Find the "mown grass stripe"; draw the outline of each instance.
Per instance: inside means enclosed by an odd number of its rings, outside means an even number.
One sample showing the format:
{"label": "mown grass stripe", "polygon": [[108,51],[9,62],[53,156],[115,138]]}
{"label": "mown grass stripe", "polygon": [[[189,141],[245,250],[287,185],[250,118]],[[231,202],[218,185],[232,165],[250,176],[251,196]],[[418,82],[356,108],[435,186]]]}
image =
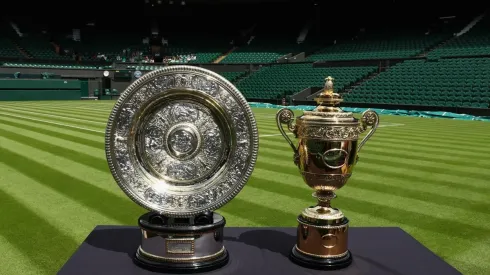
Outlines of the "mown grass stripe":
{"label": "mown grass stripe", "polygon": [[[430,163],[434,163],[441,166],[451,169],[454,167],[459,167],[455,170],[464,170],[465,173],[468,169],[475,170],[484,169],[489,166],[482,163],[471,163],[471,165],[467,165],[468,161],[469,163],[467,156],[430,154],[422,150],[417,152],[407,150],[387,151],[385,148],[384,150],[378,147],[373,146],[367,147],[362,149],[364,153],[369,153],[369,155],[378,156],[388,157],[393,158],[400,158],[406,161],[419,161],[426,164]],[[484,154],[474,154],[475,159],[480,159],[484,158]]]}
{"label": "mown grass stripe", "polygon": [[[490,200],[490,188],[487,171],[489,162],[485,155],[490,148],[485,140],[490,124],[479,122],[420,118],[382,115],[380,128],[360,153],[360,159],[347,186],[338,191],[339,196],[332,204],[340,208],[350,218],[352,226],[400,226],[436,253],[468,274],[479,272],[472,262],[467,264],[462,260],[472,255],[476,262],[490,262],[490,255],[486,255],[480,246],[475,246],[474,242],[490,238],[488,227],[490,219],[485,211]],[[219,212],[225,214],[228,226],[296,226],[295,216],[304,208],[315,203],[315,199],[311,197],[312,190],[303,182],[298,169],[292,162],[292,151],[275,126],[275,114],[278,109],[261,109],[253,108],[261,137],[259,141],[259,159],[249,182],[242,192]],[[89,212],[104,224],[108,218],[115,223],[133,224],[138,215],[125,209],[134,207],[143,212],[125,197],[114,182],[110,174],[78,162],[73,155],[59,155],[50,151],[49,147],[38,149],[25,143],[14,141],[12,135],[10,140],[0,136],[0,146],[39,164],[50,163],[47,179],[39,173],[38,178],[27,182],[26,188],[37,185],[48,194],[58,194]],[[115,102],[52,101],[48,102],[0,103],[0,128],[7,127],[8,131],[60,147],[61,154],[67,154],[66,149],[79,151],[67,145],[88,147],[94,150],[91,154],[104,161],[103,148],[98,149],[90,140],[103,144],[105,125],[84,126],[78,122],[105,121]],[[97,192],[98,188],[129,201],[120,209],[115,207],[105,211],[99,210],[93,205],[67,190],[57,191],[58,186],[51,186],[43,180],[57,179],[60,172],[62,182],[83,186],[79,192]],[[80,114],[85,121],[62,121],[63,118],[43,117],[36,113],[28,115],[7,111],[8,105],[16,109],[76,117]],[[12,180],[12,186],[26,177],[9,166],[8,173],[15,178],[18,174],[19,181]],[[127,212],[128,219],[110,213],[117,211]],[[71,228],[60,220],[60,227],[63,232]],[[89,232],[93,227],[85,223],[79,224]],[[28,164],[24,164],[40,171],[45,168]],[[65,140],[63,144],[56,144],[55,139]],[[79,181],[70,181],[67,174]],[[452,212],[456,223],[449,219]],[[403,126],[389,127],[390,124]],[[302,111],[294,111],[298,116]],[[58,130],[61,135],[55,135]]]}
{"label": "mown grass stripe", "polygon": [[0,117],[0,125],[6,125],[17,128],[34,132],[41,134],[59,138],[65,140],[92,147],[98,149],[104,149],[104,143],[100,140],[103,140],[99,137],[97,142],[96,140],[82,137],[78,136],[82,133],[78,133],[70,131],[62,130],[58,131],[54,130],[50,130],[47,126],[42,127],[38,127],[30,125],[28,125],[24,122],[23,124],[12,121],[7,120],[4,118]]}
{"label": "mown grass stripe", "polygon": [[372,164],[379,164],[392,165],[395,163],[411,168],[415,171],[422,171],[431,172],[449,175],[459,176],[463,176],[468,179],[472,179],[479,180],[482,178],[490,176],[490,170],[485,170],[478,168],[473,167],[469,165],[467,166],[462,166],[446,164],[442,164],[438,162],[432,162],[428,161],[418,160],[414,162],[408,159],[402,159],[395,157],[386,156],[382,154],[372,153],[363,156],[363,160]]}
{"label": "mown grass stripe", "polygon": [[[380,143],[384,146],[377,146],[371,142],[362,149],[361,155],[365,154],[369,154],[372,152],[381,154],[385,156],[397,157],[405,159],[416,160],[431,161],[443,164],[460,165],[468,163],[468,158],[476,160],[471,162],[472,167],[477,168],[486,169],[489,165],[483,154],[479,153],[471,153],[463,151],[458,151],[456,152],[438,149],[433,150],[429,147],[422,147],[418,146],[414,148],[412,147],[402,146],[394,144]],[[272,142],[270,143],[262,140],[260,144],[259,152],[269,157],[292,159],[293,151],[282,144]],[[274,146],[273,148],[270,144]]]}
{"label": "mown grass stripe", "polygon": [[[22,174],[17,173],[13,173],[13,169],[0,163],[0,171],[4,172],[0,177],[3,183],[1,189],[13,197],[20,203],[30,208],[35,209],[37,214],[42,217],[50,224],[55,227],[60,231],[77,241],[83,241],[86,237],[88,232],[86,228],[95,227],[98,223],[111,224],[117,224],[118,222],[105,216],[91,210],[63,195],[48,188],[34,180]],[[74,222],[67,222],[69,220]],[[29,236],[24,237],[29,238]]]}
{"label": "mown grass stripe", "polygon": [[470,152],[463,150],[448,150],[448,147],[443,147],[435,148],[430,144],[423,146],[415,146],[404,142],[401,144],[392,143],[388,143],[376,140],[373,140],[368,142],[364,148],[362,149],[362,153],[367,153],[372,150],[378,151],[381,149],[380,147],[387,149],[385,152],[396,154],[397,150],[404,153],[407,152],[426,154],[438,157],[444,157],[448,160],[454,157],[459,158],[473,159],[477,159],[483,154],[480,152]]}
{"label": "mown grass stripe", "polygon": [[[390,180],[390,184],[386,184],[387,180],[375,182],[359,177],[349,183],[349,188],[346,187],[346,193],[350,194],[349,191],[354,189],[359,193],[368,195],[372,192],[381,193],[398,198],[399,200],[397,204],[398,205],[405,200],[418,200],[415,206],[424,208],[425,203],[431,204],[431,206],[426,209],[431,209],[433,213],[445,215],[450,215],[456,218],[459,216],[463,218],[473,213],[475,219],[485,220],[490,218],[490,214],[487,209],[490,209],[490,203],[476,200],[471,197],[464,197],[459,199],[444,192],[429,192],[424,187],[417,190],[406,188],[402,185],[398,185],[395,183],[403,183],[402,179],[397,181]],[[444,206],[444,209],[437,209],[433,204]],[[490,229],[490,224],[480,226],[489,226],[488,229]]]}
{"label": "mown grass stripe", "polygon": [[[56,268],[61,266],[75,250],[80,245],[76,241],[48,223],[32,209],[20,203],[14,198],[0,189],[0,200],[4,207],[0,207],[0,215],[3,217],[8,217],[8,222],[1,223],[0,228],[0,234],[9,241],[11,245],[15,247],[31,260],[30,264],[45,274],[52,274],[56,272]],[[22,269],[31,269],[31,265],[27,266],[18,266],[18,274],[23,274]],[[2,148],[0,148],[0,162],[4,162],[4,153]],[[8,160],[11,164],[15,164],[15,159]]]}
{"label": "mown grass stripe", "polygon": [[[414,209],[403,207],[397,207],[400,203],[400,198],[395,198],[376,193],[369,196],[362,196],[362,192],[357,192],[351,188],[349,192],[340,192],[342,199],[336,200],[336,205],[342,209],[351,210],[355,212],[366,213],[368,207],[376,210],[380,214],[385,214],[383,218],[404,224],[410,224],[418,219],[423,219],[418,226],[430,231],[441,233],[453,237],[458,237],[461,232],[465,232],[470,238],[475,239],[488,233],[487,231],[472,224],[463,223],[456,220],[441,218],[431,214],[429,211],[423,211],[428,208]],[[301,199],[305,197],[307,191],[303,188],[284,184],[256,184],[261,181],[251,181],[248,185],[273,193],[287,195],[293,198]],[[406,216],[406,220],[402,217],[398,214]],[[455,228],[459,232],[454,232]]]}
{"label": "mown grass stripe", "polygon": [[[390,132],[386,131],[380,132],[375,138],[396,139],[403,139],[403,140],[407,139],[420,141],[418,140],[425,140],[428,142],[435,143],[435,140],[427,140],[427,135],[423,133],[418,134],[411,131],[404,132],[398,131],[392,131]],[[467,144],[474,144],[474,143],[478,144],[487,145],[483,140],[478,139],[478,137],[476,134],[471,140],[464,134],[448,134],[438,133],[444,138],[444,142],[456,143]],[[481,137],[485,135],[483,130]]]}
{"label": "mown grass stripe", "polygon": [[234,213],[232,214],[239,217],[242,219],[248,220],[253,223],[260,224],[264,226],[295,226],[295,218],[291,219],[291,213],[280,210],[268,208],[260,203],[242,199],[239,195],[219,210],[228,213]]}
{"label": "mown grass stripe", "polygon": [[8,112],[11,112],[26,116],[35,117],[39,117],[56,120],[65,121],[69,121],[72,123],[79,123],[85,125],[106,125],[108,121],[92,121],[82,117],[82,118],[76,117],[78,118],[72,118],[68,117],[58,114],[47,114],[35,111],[30,111],[19,109],[9,109]]}
{"label": "mown grass stripe", "polygon": [[25,111],[29,111],[38,114],[43,114],[64,117],[68,118],[81,119],[86,119],[95,122],[103,123],[107,123],[108,115],[105,116],[97,115],[89,111],[73,111],[72,108],[68,109],[43,108],[30,107],[26,108],[14,108],[16,110]]}
{"label": "mown grass stripe", "polygon": [[[454,259],[461,260],[465,261],[465,264],[470,265],[472,268],[471,272],[468,268],[468,272],[462,274],[469,274],[488,275],[488,271],[490,270],[490,261],[481,261],[480,257],[475,257],[475,255],[484,255],[488,254],[488,247],[490,247],[490,237],[486,237],[488,238],[483,239],[478,242],[471,244],[469,244],[470,248],[466,252],[460,253],[456,256],[451,256],[449,261],[453,261]],[[462,271],[466,271],[464,268]]]}
{"label": "mown grass stripe", "polygon": [[[400,139],[388,138],[376,136],[369,140],[366,144],[366,146],[371,146],[375,143],[380,145],[377,147],[381,147],[385,144],[389,145],[404,146],[407,148],[415,147],[418,148],[426,148],[446,150],[452,150],[456,154],[459,152],[465,153],[469,152],[478,154],[485,153],[488,151],[490,152],[490,148],[486,147],[476,147],[469,144],[460,144],[456,142],[453,143],[449,142],[439,143],[435,144],[426,139],[420,139],[420,142],[413,139]],[[267,144],[268,148],[273,148],[280,149],[284,147],[281,143],[276,143],[283,137],[279,136],[274,141],[262,140],[259,141],[260,145]],[[298,143],[293,137],[292,141],[296,144]],[[287,144],[285,140],[283,140],[284,143]]]}
{"label": "mown grass stripe", "polygon": [[32,112],[20,111],[14,110],[16,111],[9,111],[9,113],[1,112],[0,113],[0,114],[5,115],[3,114],[8,115],[10,114],[18,116],[23,116],[29,118],[40,119],[59,123],[74,124],[76,124],[76,126],[91,127],[97,127],[100,129],[104,127],[102,123],[95,122],[85,121],[82,119],[77,119],[65,118],[58,116],[54,116],[34,113]]}
{"label": "mown grass stripe", "polygon": [[94,186],[105,190],[113,194],[122,198],[126,198],[126,197],[117,185],[108,170],[104,171],[87,166],[81,163],[76,159],[71,159],[63,157],[41,149],[28,146],[19,142],[10,140],[0,136],[1,146],[15,152],[24,157],[32,159],[40,163],[49,163],[51,168],[61,173],[68,173],[72,177],[82,181],[89,179],[88,183]]}
{"label": "mown grass stripe", "polygon": [[[348,183],[349,187],[363,188],[375,190],[388,189],[386,193],[394,192],[400,195],[407,191],[406,197],[411,197],[412,192],[422,192],[421,196],[426,197],[425,193],[436,196],[434,197],[442,196],[447,205],[458,205],[463,208],[467,207],[472,208],[475,204],[480,210],[488,205],[488,195],[484,193],[462,188],[454,187],[457,191],[455,193],[453,189],[448,189],[447,184],[432,180],[431,178],[424,178],[423,176],[410,178],[410,179],[400,179],[399,174],[395,171],[383,171],[381,175],[378,171],[371,171],[368,169],[362,169],[362,177],[355,174],[351,178]],[[411,184],[406,184],[408,180]]]}
{"label": "mown grass stripe", "polygon": [[21,108],[29,107],[48,108],[52,107],[55,108],[75,108],[79,107],[93,109],[103,108],[107,110],[108,110],[112,109],[110,107],[102,106],[98,106],[94,101],[93,105],[78,104],[74,104],[50,103],[41,103],[41,101],[37,102],[32,101],[22,104],[13,104],[15,103],[10,104],[0,103],[0,107],[8,108],[11,107],[23,107]]}
{"label": "mown grass stripe", "polygon": [[12,274],[35,275],[40,275],[44,274],[42,268],[37,269],[35,263],[26,255],[19,249],[10,243],[9,240],[0,234],[0,246],[2,249],[2,257],[4,262],[0,266],[0,274]]}
{"label": "mown grass stripe", "polygon": [[[390,181],[391,185],[389,186],[375,182],[370,182],[358,177],[356,179],[350,180],[348,186],[343,189],[339,193],[351,198],[363,199],[363,193],[369,202],[369,198],[377,198],[378,201],[391,205],[397,205],[394,207],[408,210],[416,208],[416,212],[423,212],[427,209],[431,209],[436,217],[448,219],[461,217],[462,218],[466,217],[472,213],[476,219],[490,219],[490,214],[486,210],[490,209],[490,204],[483,202],[473,201],[469,198],[459,200],[460,204],[455,204],[455,198],[448,197],[444,197],[442,192],[438,194],[432,193],[427,193],[424,189],[420,190],[412,190],[401,187],[397,187],[395,183],[400,183],[404,180],[398,180]],[[258,180],[273,181],[275,186],[286,184],[300,193],[299,190],[308,189],[306,183],[302,186],[302,181],[297,177],[291,177],[278,179],[268,171],[261,170],[253,174],[252,179],[252,185]],[[487,230],[490,230],[490,225],[480,225],[483,226],[488,226]],[[396,199],[396,203],[389,202]],[[361,184],[357,183],[361,180]]]}
{"label": "mown grass stripe", "polygon": [[72,142],[35,133],[36,132],[26,131],[19,128],[13,128],[9,126],[4,126],[0,131],[0,136],[22,144],[36,148],[65,158],[75,160],[79,163],[103,172],[108,171],[108,167],[107,162],[102,154],[103,150],[96,149]]}
{"label": "mown grass stripe", "polygon": [[[416,193],[407,193],[404,197],[403,193],[392,192],[396,188],[391,188],[387,190],[383,188],[377,189],[372,189],[362,188],[362,184],[354,184],[339,193],[339,198],[345,198],[383,205],[397,210],[407,211],[428,216],[438,219],[448,225],[453,221],[458,221],[454,226],[455,228],[459,227],[471,226],[475,230],[480,229],[483,234],[490,233],[490,224],[474,223],[465,219],[470,215],[476,220],[486,220],[490,218],[490,213],[483,213],[479,211],[472,211],[488,206],[488,204],[471,204],[476,207],[471,208],[466,206],[463,207],[457,204],[448,204],[446,200],[442,197],[422,192]],[[403,191],[402,188],[397,191]],[[463,204],[465,200],[460,201]],[[434,197],[434,199],[429,198]]]}
{"label": "mown grass stripe", "polygon": [[400,166],[395,164],[387,163],[380,164],[378,163],[371,163],[364,161],[361,158],[355,169],[356,169],[355,174],[371,173],[378,176],[391,176],[395,178],[400,178],[402,175],[407,185],[414,181],[424,182],[428,185],[444,186],[451,189],[456,192],[460,190],[465,190],[473,192],[484,192],[486,195],[489,191],[490,187],[487,180],[483,179],[469,179],[463,176],[466,175],[454,175],[443,173],[437,173],[430,171],[418,171],[410,167]]}
{"label": "mown grass stripe", "polygon": [[58,171],[46,165],[1,147],[0,150],[0,162],[44,185],[47,187],[59,192],[90,209],[115,220],[122,224],[135,224],[135,219],[144,213],[144,210],[128,199],[113,194],[99,187],[97,187],[83,180],[80,180],[69,175]]}
{"label": "mown grass stripe", "polygon": [[17,119],[22,119],[28,121],[35,122],[43,125],[47,125],[57,127],[55,126],[60,127],[64,129],[69,129],[83,133],[87,134],[91,134],[101,136],[103,136],[105,132],[101,129],[98,130],[89,128],[74,126],[76,125],[65,124],[53,121],[47,120],[43,120],[30,117],[21,116],[17,115],[7,114],[0,113],[1,116]]}

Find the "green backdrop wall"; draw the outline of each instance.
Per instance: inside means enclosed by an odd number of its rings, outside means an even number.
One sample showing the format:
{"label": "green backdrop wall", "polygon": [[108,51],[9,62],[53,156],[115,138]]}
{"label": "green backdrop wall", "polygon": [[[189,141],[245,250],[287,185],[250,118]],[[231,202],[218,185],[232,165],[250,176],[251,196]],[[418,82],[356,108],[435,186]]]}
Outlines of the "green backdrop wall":
{"label": "green backdrop wall", "polygon": [[[7,101],[41,100],[79,100],[82,93],[82,82],[79,80],[58,80],[48,79],[42,80],[10,79],[0,79],[0,100]],[[84,88],[88,91],[88,87]],[[83,85],[84,87],[89,85]]]}

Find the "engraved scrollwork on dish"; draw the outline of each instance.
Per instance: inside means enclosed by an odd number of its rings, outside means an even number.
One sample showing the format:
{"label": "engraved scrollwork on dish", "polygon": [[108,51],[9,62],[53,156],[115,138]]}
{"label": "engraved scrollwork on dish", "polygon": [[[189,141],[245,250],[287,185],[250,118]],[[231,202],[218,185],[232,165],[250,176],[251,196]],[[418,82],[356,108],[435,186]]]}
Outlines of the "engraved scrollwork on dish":
{"label": "engraved scrollwork on dish", "polygon": [[[221,76],[200,68],[188,66],[173,66],[148,73],[131,84],[118,100],[110,116],[106,134],[106,153],[111,172],[122,190],[134,201],[146,208],[167,215],[179,217],[186,217],[205,211],[211,211],[220,207],[236,195],[247,181],[255,164],[258,146],[258,138],[255,120],[247,103],[239,91]],[[170,93],[174,93],[174,97],[164,97]]]}
{"label": "engraved scrollwork on dish", "polygon": [[217,123],[209,112],[200,104],[188,102],[179,102],[164,106],[150,117],[146,125],[144,135],[145,139],[146,157],[148,163],[159,176],[162,176],[170,182],[196,180],[212,171],[222,157],[224,145],[224,140]]}

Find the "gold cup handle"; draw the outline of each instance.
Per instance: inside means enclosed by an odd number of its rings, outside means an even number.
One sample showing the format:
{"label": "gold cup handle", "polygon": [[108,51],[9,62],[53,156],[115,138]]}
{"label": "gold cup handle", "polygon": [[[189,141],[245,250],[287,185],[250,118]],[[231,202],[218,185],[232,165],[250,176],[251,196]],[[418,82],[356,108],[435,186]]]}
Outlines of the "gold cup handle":
{"label": "gold cup handle", "polygon": [[293,150],[294,154],[294,160],[295,164],[297,164],[297,160],[299,155],[296,147],[285,131],[284,132],[283,125],[287,125],[288,130],[294,134],[296,135],[296,128],[294,124],[293,125],[294,117],[294,112],[291,110],[287,108],[282,108],[277,112],[276,117],[276,123],[279,130],[282,135],[289,144]]}
{"label": "gold cup handle", "polygon": [[363,139],[359,145],[357,151],[358,154],[361,149],[374,133],[378,127],[379,123],[379,118],[378,114],[374,111],[370,110],[366,110],[362,115],[361,122],[361,126],[364,132],[368,127],[371,127],[371,129]]}

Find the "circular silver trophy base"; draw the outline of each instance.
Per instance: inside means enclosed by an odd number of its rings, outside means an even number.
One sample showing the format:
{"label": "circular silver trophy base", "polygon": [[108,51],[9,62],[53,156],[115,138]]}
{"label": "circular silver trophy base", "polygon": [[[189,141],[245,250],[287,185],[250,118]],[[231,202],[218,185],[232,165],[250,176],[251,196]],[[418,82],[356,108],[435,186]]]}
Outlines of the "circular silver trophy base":
{"label": "circular silver trophy base", "polygon": [[205,214],[191,218],[174,218],[152,213],[148,213],[140,217],[139,222],[142,233],[142,242],[136,253],[134,259],[135,263],[144,268],[154,271],[178,273],[191,273],[209,271],[219,268],[227,264],[229,258],[228,253],[223,245],[223,229],[226,223],[224,217],[216,213],[211,213]]}

